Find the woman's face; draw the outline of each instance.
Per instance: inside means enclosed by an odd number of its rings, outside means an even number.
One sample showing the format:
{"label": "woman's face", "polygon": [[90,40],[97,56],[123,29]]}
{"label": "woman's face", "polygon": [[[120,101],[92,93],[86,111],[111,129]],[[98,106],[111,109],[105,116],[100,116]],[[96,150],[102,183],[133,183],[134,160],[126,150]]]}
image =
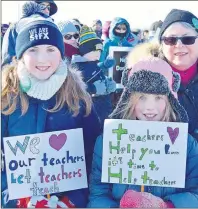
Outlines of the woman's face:
{"label": "woman's face", "polygon": [[42,80],[46,80],[47,79],[57,70],[61,60],[61,56],[60,52],[57,47],[50,45],[37,45],[39,46],[32,47],[26,50],[24,54],[23,55],[23,60],[26,67],[29,72],[30,73],[35,77],[38,79]]}
{"label": "woman's face", "polygon": [[[174,67],[179,70],[184,71],[190,67],[197,61],[198,57],[198,38],[195,37],[198,36],[198,33],[192,29],[185,26],[180,23],[175,23],[168,27],[162,37],[162,50],[164,55],[168,61],[170,65]],[[173,44],[175,37],[186,37],[187,41],[183,39],[183,43],[182,44],[182,40],[177,40],[177,42]],[[192,42],[189,45],[184,42]],[[190,39],[193,41],[188,40]],[[193,38],[195,41],[192,40]]]}
{"label": "woman's face", "polygon": [[64,35],[64,41],[65,43],[73,46],[77,46],[78,44],[79,37],[79,33],[69,32],[68,33]]}

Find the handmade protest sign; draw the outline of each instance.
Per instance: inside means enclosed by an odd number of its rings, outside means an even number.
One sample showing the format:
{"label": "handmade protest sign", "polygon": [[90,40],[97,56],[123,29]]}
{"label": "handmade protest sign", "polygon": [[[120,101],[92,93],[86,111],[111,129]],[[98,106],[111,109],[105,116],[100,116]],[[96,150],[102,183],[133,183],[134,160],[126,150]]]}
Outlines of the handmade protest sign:
{"label": "handmade protest sign", "polygon": [[121,120],[109,119],[105,120],[103,140],[103,151],[102,174],[102,182],[139,185],[185,188],[185,183],[186,166],[188,127],[188,123],[164,122],[138,121],[136,120]]}
{"label": "handmade protest sign", "polygon": [[117,64],[113,67],[109,69],[109,73],[108,76],[112,78],[116,83],[116,88],[118,89],[122,89],[123,87],[123,85],[121,83],[121,79],[123,70],[126,68],[126,58],[129,52],[131,51],[132,47],[112,47],[112,45],[109,49],[109,55],[115,59],[116,63]]}
{"label": "handmade protest sign", "polygon": [[62,131],[51,132],[28,135],[9,137],[4,138],[5,159],[6,163],[7,180],[10,199],[15,199],[50,194],[83,188],[87,188],[87,181],[85,159],[83,137],[82,129],[74,129]]}

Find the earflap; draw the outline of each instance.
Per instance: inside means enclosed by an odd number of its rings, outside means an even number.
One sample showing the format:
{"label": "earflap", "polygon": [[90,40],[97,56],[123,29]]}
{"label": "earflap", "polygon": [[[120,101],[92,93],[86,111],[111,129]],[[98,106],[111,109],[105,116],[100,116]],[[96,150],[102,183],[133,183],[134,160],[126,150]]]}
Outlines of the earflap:
{"label": "earflap", "polygon": [[173,110],[176,115],[176,122],[179,122],[188,123],[189,121],[188,115],[185,109],[184,108],[174,96],[171,92],[170,92],[169,96],[168,96],[170,104]]}
{"label": "earflap", "polygon": [[128,76],[130,70],[132,70],[127,68],[123,70],[121,80],[121,84],[125,87],[127,85],[128,81]]}
{"label": "earflap", "polygon": [[173,77],[173,79],[172,88],[174,92],[178,92],[181,82],[181,78],[179,74],[179,73],[172,71]]}

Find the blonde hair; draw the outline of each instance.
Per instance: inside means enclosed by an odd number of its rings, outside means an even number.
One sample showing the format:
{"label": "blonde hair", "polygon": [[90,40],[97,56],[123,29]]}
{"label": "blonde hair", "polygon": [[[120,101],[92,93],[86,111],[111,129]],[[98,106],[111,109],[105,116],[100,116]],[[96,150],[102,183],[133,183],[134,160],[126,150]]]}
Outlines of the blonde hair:
{"label": "blonde hair", "polygon": [[[68,74],[66,79],[62,86],[56,94],[56,104],[52,109],[48,109],[49,112],[54,112],[58,111],[66,104],[71,112],[72,112],[74,117],[79,114],[80,106],[81,101],[85,106],[86,112],[86,116],[90,114],[91,110],[92,102],[91,97],[86,90],[86,84],[83,82],[81,72],[74,68],[71,68],[71,66],[68,66]],[[17,66],[18,64],[16,60],[13,63],[13,64],[5,66],[2,71],[2,105],[1,110],[3,114],[8,115],[12,114],[16,109],[18,102],[20,102],[22,115],[23,115],[27,112],[29,105],[29,100],[26,94],[22,92],[20,88],[19,79],[17,75]]]}
{"label": "blonde hair", "polygon": [[[134,112],[135,107],[137,103],[142,95],[146,95],[143,93],[135,92],[133,93],[132,93],[127,102],[124,104],[123,109],[119,114],[121,118],[119,119],[135,119]],[[163,121],[172,122],[176,121],[176,116],[169,102],[167,96],[166,99],[166,107],[163,119],[161,120]]]}

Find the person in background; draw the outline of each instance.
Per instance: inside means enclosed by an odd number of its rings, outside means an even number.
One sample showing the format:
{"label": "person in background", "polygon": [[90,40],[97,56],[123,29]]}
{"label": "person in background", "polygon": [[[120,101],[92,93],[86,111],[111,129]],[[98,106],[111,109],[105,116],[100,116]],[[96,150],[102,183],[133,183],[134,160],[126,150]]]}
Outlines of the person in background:
{"label": "person in background", "polygon": [[103,37],[102,36],[102,24],[101,20],[97,19],[98,20],[94,20],[92,24],[92,28],[95,33],[96,33],[99,38]]}
{"label": "person in background", "polygon": [[131,33],[130,28],[130,26],[127,20],[123,19],[125,18],[116,17],[111,23],[109,31],[109,39],[106,39],[103,44],[103,50],[100,59],[100,61],[104,61],[107,57],[109,54],[109,50],[110,46],[123,46],[130,47],[133,45],[127,39],[130,33]]}
{"label": "person in background", "polygon": [[65,56],[69,58],[71,60],[73,55],[78,55],[79,53],[79,43],[78,45],[79,37],[79,32],[75,26],[71,21],[61,21],[63,22],[59,22],[57,25],[59,29],[62,34],[65,48]]}
{"label": "person in background", "polygon": [[103,26],[102,29],[102,35],[101,39],[104,41],[107,39],[109,39],[109,32],[111,21],[106,21]]}
{"label": "person in background", "polygon": [[142,35],[143,37],[141,42],[144,43],[144,42],[148,42],[149,40],[149,31],[148,30],[144,30]]}
{"label": "person in background", "polygon": [[[16,40],[18,32],[17,31],[17,23],[12,23],[6,32],[3,40],[2,47],[2,56],[1,54],[2,60],[2,67],[7,64],[12,62],[12,58],[16,55],[15,50]],[[47,16],[51,16],[55,14],[56,13],[58,9],[56,3],[52,0],[39,1],[34,0],[36,1],[28,1],[23,5],[22,10],[22,18],[28,13],[41,13]]]}
{"label": "person in background", "polygon": [[9,25],[7,24],[2,24],[1,27],[1,48],[2,46],[3,38],[6,32],[9,27]]}
{"label": "person in background", "polygon": [[72,56],[72,63],[76,64],[78,68],[82,73],[84,81],[87,85],[87,90],[92,97],[93,103],[97,113],[103,126],[105,120],[112,111],[112,106],[110,94],[115,91],[116,87],[116,82],[104,75],[109,69],[115,65],[115,60],[109,57],[103,62],[99,62],[100,55],[102,50],[102,41],[96,34],[93,30],[85,25],[81,28],[79,43],[79,48],[80,56]]}
{"label": "person in background", "polygon": [[161,27],[160,33],[158,38],[160,43],[159,52],[159,56],[168,62],[171,66],[174,72],[180,73],[181,78],[181,82],[178,94],[179,101],[183,105],[187,112],[189,117],[189,133],[193,136],[198,140],[198,19],[195,15],[190,12],[185,10],[173,9],[166,17]]}
{"label": "person in background", "polygon": [[160,19],[159,21],[156,21],[151,24],[149,31],[149,40],[152,40],[155,36],[156,38],[156,32],[159,31],[163,23]]}

